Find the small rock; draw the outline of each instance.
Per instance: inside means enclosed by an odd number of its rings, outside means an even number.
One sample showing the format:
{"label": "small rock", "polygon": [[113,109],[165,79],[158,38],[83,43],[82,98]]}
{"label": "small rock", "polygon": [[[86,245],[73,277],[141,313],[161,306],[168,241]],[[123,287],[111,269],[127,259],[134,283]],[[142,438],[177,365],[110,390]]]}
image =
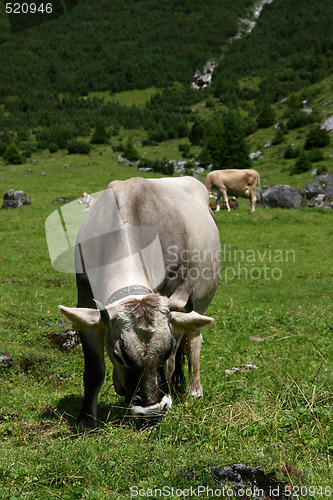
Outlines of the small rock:
{"label": "small rock", "polygon": [[4,199],[3,203],[2,208],[16,208],[20,206],[25,205],[31,204],[31,200],[23,191],[19,191],[12,189],[11,189],[4,195]]}
{"label": "small rock", "polygon": [[3,368],[10,367],[14,362],[14,361],[7,353],[0,351],[0,367],[5,367]]}
{"label": "small rock", "polygon": [[[284,485],[280,483],[275,479],[274,474],[267,474],[258,467],[250,466],[243,464],[232,464],[234,465],[219,467],[212,467],[212,471],[217,481],[221,484],[227,486],[227,497],[245,498],[245,495],[246,490],[251,491],[251,498],[257,500],[265,500],[269,498],[276,500],[287,500],[288,496],[288,488]],[[233,493],[233,495],[229,495],[229,491]],[[247,493],[246,498],[248,498]]]}
{"label": "small rock", "polygon": [[253,369],[258,369],[258,367],[256,365],[252,364],[244,364],[246,365],[242,365],[239,367],[233,367],[233,368],[229,370],[225,370],[224,373],[229,374],[241,373],[247,371],[249,371]]}
{"label": "small rock", "polygon": [[65,351],[80,345],[80,341],[78,333],[75,331],[70,330],[70,331],[60,334],[53,335],[49,340],[49,344],[57,345],[61,351]]}

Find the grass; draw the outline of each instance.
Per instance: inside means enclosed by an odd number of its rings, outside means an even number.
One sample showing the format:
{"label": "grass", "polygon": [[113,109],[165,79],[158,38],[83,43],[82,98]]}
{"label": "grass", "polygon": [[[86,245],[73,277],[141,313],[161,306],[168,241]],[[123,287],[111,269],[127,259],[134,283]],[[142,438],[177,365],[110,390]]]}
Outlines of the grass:
{"label": "grass", "polygon": [[[99,429],[83,436],[76,434],[75,421],[81,404],[83,359],[80,347],[63,353],[49,341],[50,337],[70,329],[57,312],[57,304],[76,305],[75,276],[58,273],[51,268],[44,231],[45,219],[58,207],[52,201],[60,196],[78,198],[83,191],[94,192],[104,188],[113,178],[124,179],[137,174],[135,168],[119,166],[110,146],[94,148],[88,157],[78,156],[40,154],[24,165],[14,166],[0,165],[3,193],[11,188],[22,189],[33,199],[31,205],[8,211],[0,210],[1,251],[0,302],[1,306],[0,349],[10,354],[16,361],[11,368],[1,369],[0,436],[0,497],[12,500],[26,498],[51,499],[123,499],[131,497],[131,487],[136,486],[143,492],[169,485],[181,489],[203,485],[216,488],[210,467],[238,463],[259,466],[267,472],[274,472],[280,480],[292,486],[315,486],[317,493],[310,498],[322,498],[319,487],[333,488],[332,460],[332,351],[333,331],[331,295],[332,285],[332,212],[304,208],[293,212],[277,209],[258,210],[252,215],[247,200],[240,200],[240,209],[229,213],[222,211],[216,215],[223,248],[221,281],[208,313],[217,319],[215,324],[203,332],[204,340],[201,359],[204,398],[179,397],[160,425],[148,430],[138,429],[123,409],[123,401],[114,393],[110,362],[98,402]],[[223,371],[246,363],[256,364],[257,370],[227,376]],[[175,144],[160,145],[164,152],[171,146],[170,157],[177,154]],[[191,471],[189,481],[182,473]]]}

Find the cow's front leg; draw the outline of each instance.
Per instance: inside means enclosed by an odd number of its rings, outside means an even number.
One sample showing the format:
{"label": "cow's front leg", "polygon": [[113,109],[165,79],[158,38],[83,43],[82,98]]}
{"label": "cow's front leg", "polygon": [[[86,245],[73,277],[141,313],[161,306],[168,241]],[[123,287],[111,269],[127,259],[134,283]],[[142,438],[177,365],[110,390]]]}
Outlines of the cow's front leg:
{"label": "cow's front leg", "polygon": [[81,342],[83,347],[84,355],[84,361],[85,365],[83,378],[84,382],[84,399],[77,423],[80,431],[83,431],[87,428],[93,428],[97,427],[97,400],[99,392],[104,380],[105,374],[104,349],[104,328],[92,331],[80,333]]}
{"label": "cow's front leg", "polygon": [[230,211],[230,208],[228,200],[227,191],[228,190],[224,189],[222,190],[221,190],[223,198],[223,200],[225,204],[228,211]]}
{"label": "cow's front leg", "polygon": [[202,388],[200,380],[200,354],[202,342],[202,336],[199,330],[197,332],[187,339],[189,351],[188,352],[188,368],[189,374],[187,390],[188,390],[188,393],[194,396],[202,396],[203,394]]}

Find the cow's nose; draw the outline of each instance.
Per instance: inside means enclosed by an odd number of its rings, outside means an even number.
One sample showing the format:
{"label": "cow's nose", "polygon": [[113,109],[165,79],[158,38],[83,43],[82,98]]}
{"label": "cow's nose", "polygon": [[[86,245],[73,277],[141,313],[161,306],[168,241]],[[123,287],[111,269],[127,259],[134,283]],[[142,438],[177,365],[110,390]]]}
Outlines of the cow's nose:
{"label": "cow's nose", "polygon": [[166,403],[164,403],[163,407],[161,409],[162,412],[166,412],[168,409],[168,404]]}

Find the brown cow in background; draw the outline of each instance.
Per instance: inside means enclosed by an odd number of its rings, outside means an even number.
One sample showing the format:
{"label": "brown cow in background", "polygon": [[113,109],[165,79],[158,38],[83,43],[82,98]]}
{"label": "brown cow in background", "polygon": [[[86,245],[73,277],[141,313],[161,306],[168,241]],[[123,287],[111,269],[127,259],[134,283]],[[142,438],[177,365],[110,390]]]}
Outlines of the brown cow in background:
{"label": "brown cow in background", "polygon": [[222,195],[223,200],[226,205],[228,211],[230,211],[230,207],[228,201],[228,196],[237,196],[250,199],[251,203],[251,211],[254,212],[257,198],[256,193],[257,180],[261,193],[260,182],[260,177],[258,172],[253,169],[228,169],[224,170],[215,170],[207,174],[204,184],[209,192],[210,197],[215,197],[217,201],[216,211],[220,211],[220,200]]}

